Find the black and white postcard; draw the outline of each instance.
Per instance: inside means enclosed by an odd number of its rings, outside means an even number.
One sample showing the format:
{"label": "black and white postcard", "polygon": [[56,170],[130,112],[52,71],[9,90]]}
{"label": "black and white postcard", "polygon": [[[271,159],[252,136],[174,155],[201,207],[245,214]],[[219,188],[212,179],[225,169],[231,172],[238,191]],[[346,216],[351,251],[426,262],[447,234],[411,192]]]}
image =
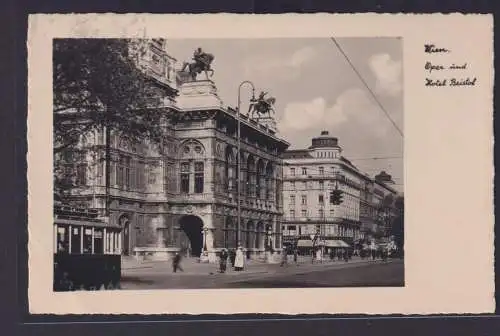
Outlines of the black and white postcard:
{"label": "black and white postcard", "polygon": [[371,313],[488,313],[494,308],[492,105],[493,79],[492,18],[488,16],[436,15],[146,15],[32,15],[29,21],[28,48],[29,62],[28,163],[29,197],[29,296],[31,313],[135,313],[146,314],[177,313]]}

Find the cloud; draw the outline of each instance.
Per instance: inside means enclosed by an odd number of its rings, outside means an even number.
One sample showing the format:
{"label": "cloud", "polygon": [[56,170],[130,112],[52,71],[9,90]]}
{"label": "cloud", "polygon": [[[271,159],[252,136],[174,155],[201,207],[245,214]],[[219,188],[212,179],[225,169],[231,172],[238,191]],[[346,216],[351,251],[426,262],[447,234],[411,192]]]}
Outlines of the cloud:
{"label": "cloud", "polygon": [[392,96],[398,95],[402,89],[402,65],[400,61],[394,61],[389,54],[376,54],[370,57],[369,63],[370,67],[376,78],[376,91],[381,94]]}
{"label": "cloud", "polygon": [[316,53],[313,48],[309,47],[305,47],[298,50],[293,53],[288,61],[288,66],[294,68],[298,68],[303,65],[312,60],[316,55]]}
{"label": "cloud", "polygon": [[326,100],[321,97],[315,98],[309,101],[297,102],[293,102],[286,105],[280,125],[281,131],[290,134],[299,131],[324,129],[326,126],[330,129],[337,128],[345,128],[352,129],[352,132],[369,132],[376,136],[382,136],[386,134],[387,130],[387,122],[381,113],[382,113],[363,90],[359,89],[350,89],[343,92],[332,105],[328,106]]}
{"label": "cloud", "polygon": [[295,51],[288,57],[280,57],[276,55],[267,55],[259,54],[261,55],[251,57],[245,60],[243,64],[246,77],[261,76],[269,77],[270,76],[277,79],[288,80],[295,78],[299,75],[302,67],[312,61],[317,56],[317,52],[311,47],[304,47]]}

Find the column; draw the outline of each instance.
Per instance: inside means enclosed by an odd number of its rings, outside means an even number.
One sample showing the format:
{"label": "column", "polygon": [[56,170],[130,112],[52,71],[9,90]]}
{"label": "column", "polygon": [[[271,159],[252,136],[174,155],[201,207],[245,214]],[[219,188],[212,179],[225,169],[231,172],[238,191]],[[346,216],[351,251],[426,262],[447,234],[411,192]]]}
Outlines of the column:
{"label": "column", "polygon": [[53,233],[54,237],[54,241],[53,245],[54,249],[54,253],[57,253],[58,251],[58,246],[57,242],[58,234],[58,229],[57,225],[54,225]]}
{"label": "column", "polygon": [[115,242],[114,239],[115,231],[114,233],[113,231],[109,233],[109,239],[110,241],[109,248],[110,246],[109,250],[111,254],[115,254],[115,244],[114,246]]}
{"label": "column", "polygon": [[95,238],[95,232],[94,227],[92,227],[91,236],[92,241],[91,242],[91,251],[93,255],[95,252],[95,246],[94,242]]}
{"label": "column", "polygon": [[[118,248],[117,251],[118,249],[117,253],[120,254],[122,253],[122,241],[121,237],[118,236],[117,243]],[[130,228],[129,229],[130,231]]]}
{"label": "column", "polygon": [[68,253],[72,254],[72,237],[73,233],[72,231],[73,229],[71,225],[69,225],[68,230],[69,228],[68,238],[69,236],[68,249],[69,249]]}
{"label": "column", "polygon": [[84,226],[80,227],[80,254],[83,254],[83,249],[84,251],[83,245],[84,239],[83,239],[85,231],[84,233],[84,227],[82,227]]}
{"label": "column", "polygon": [[103,244],[104,254],[107,254],[108,250],[107,251],[108,245],[108,240],[107,231],[105,227],[103,230]]}

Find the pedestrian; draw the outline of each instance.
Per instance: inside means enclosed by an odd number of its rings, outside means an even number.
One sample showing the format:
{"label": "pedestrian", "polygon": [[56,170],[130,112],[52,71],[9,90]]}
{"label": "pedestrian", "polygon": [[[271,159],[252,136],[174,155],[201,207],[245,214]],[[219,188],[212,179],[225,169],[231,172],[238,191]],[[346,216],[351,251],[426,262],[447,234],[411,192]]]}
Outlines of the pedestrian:
{"label": "pedestrian", "polygon": [[241,246],[238,246],[235,256],[235,264],[234,264],[236,272],[237,271],[242,271],[244,268],[244,258],[243,251]]}
{"label": "pedestrian", "polygon": [[282,253],[282,259],[280,265],[280,267],[284,267],[283,266],[287,265],[288,257],[287,249],[285,248],[283,248]]}
{"label": "pedestrian", "polygon": [[173,272],[176,273],[178,269],[179,270],[183,272],[184,271],[180,264],[181,260],[181,256],[177,251],[174,257],[172,262]]}
{"label": "pedestrian", "polygon": [[296,247],[293,252],[293,256],[294,262],[297,266],[298,264],[298,251]]}
{"label": "pedestrian", "polygon": [[316,252],[316,257],[318,261],[322,262],[322,255],[321,250],[319,247]]}
{"label": "pedestrian", "polygon": [[226,271],[227,265],[228,253],[226,249],[224,248],[223,247],[219,256],[220,266],[220,273],[225,273]]}
{"label": "pedestrian", "polygon": [[333,262],[335,257],[335,253],[333,248],[331,248],[329,253],[330,261],[331,261]]}
{"label": "pedestrian", "polygon": [[347,249],[344,249],[343,256],[345,262],[348,262],[349,258],[349,253]]}
{"label": "pedestrian", "polygon": [[234,270],[235,267],[235,261],[236,253],[234,249],[231,249],[229,252],[230,262],[231,260],[231,265]]}
{"label": "pedestrian", "polygon": [[381,255],[383,261],[386,262],[387,260],[388,254],[388,250],[386,248],[382,248]]}

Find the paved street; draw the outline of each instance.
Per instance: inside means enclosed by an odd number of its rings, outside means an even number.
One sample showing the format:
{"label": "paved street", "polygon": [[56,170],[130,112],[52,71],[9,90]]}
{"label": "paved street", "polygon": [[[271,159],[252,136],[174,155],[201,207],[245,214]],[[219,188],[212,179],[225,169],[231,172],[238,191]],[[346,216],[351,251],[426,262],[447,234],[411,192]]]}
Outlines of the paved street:
{"label": "paved street", "polygon": [[211,264],[200,264],[192,260],[184,260],[183,264],[184,272],[173,273],[169,262],[145,262],[124,266],[122,273],[122,289],[175,289],[218,288],[259,288],[312,287],[347,287],[404,286],[404,260],[370,261],[357,259],[347,262],[337,261],[311,264],[310,260],[303,260],[297,265],[291,263],[284,267],[274,264],[270,265],[259,262],[249,263],[245,271],[241,272],[230,271],[224,275],[217,272],[217,265]]}

